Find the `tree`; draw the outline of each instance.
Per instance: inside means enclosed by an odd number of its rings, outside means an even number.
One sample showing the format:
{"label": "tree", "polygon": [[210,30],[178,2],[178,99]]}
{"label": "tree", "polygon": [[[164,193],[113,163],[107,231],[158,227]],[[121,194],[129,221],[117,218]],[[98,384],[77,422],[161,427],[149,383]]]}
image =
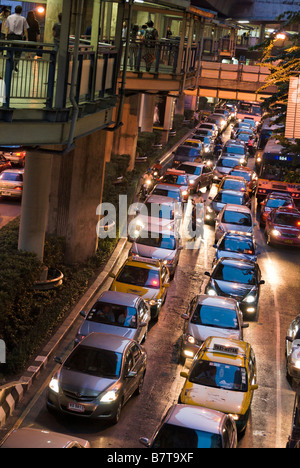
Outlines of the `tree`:
{"label": "tree", "polygon": [[[300,12],[286,12],[277,19],[283,22],[280,30],[275,32],[261,44],[252,49],[258,49],[262,51],[261,65],[269,67],[270,74],[264,85],[260,88],[259,92],[271,85],[276,86],[279,91],[263,101],[262,106],[267,112],[266,117],[274,117],[274,124],[285,124],[286,118],[289,88],[290,78],[300,74]],[[287,140],[284,136],[284,127],[276,136],[284,147],[286,152],[291,152],[300,153],[300,139],[293,142]],[[278,39],[278,34],[285,34],[288,39],[289,45],[285,47],[279,47],[280,43]],[[287,33],[291,28],[298,29],[297,33]]]}

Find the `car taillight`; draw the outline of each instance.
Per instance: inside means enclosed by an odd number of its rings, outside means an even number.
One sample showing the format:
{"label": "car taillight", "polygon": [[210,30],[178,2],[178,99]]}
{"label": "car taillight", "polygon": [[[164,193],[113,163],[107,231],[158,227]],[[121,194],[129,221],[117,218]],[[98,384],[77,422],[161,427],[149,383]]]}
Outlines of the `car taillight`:
{"label": "car taillight", "polygon": [[22,191],[22,187],[18,186],[13,189],[15,190]]}

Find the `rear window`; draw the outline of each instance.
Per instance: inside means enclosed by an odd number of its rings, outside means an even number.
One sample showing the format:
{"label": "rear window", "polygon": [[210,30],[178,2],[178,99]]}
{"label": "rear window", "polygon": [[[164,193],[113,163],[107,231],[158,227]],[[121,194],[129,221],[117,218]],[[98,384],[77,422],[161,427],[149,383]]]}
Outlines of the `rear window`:
{"label": "rear window", "polygon": [[15,182],[23,182],[23,178],[22,174],[8,173],[2,173],[0,176],[0,180],[10,181]]}
{"label": "rear window", "polygon": [[225,223],[230,224],[234,224],[240,226],[252,227],[252,219],[250,213],[240,213],[233,211],[228,211],[226,210],[223,215],[222,222]]}

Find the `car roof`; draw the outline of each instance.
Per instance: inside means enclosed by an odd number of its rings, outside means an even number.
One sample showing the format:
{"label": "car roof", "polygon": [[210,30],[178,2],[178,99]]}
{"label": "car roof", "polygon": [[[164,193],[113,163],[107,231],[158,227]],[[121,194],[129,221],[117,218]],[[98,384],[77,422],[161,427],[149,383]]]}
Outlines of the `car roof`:
{"label": "car roof", "polygon": [[193,405],[189,405],[177,404],[170,408],[166,422],[171,425],[189,428],[196,430],[219,434],[222,429],[222,423],[226,415],[218,411]]}
{"label": "car roof", "polygon": [[256,263],[252,261],[245,259],[238,259],[230,257],[222,257],[218,262],[218,264],[225,264],[231,266],[240,268],[247,267],[247,266],[252,268],[253,267],[257,264]]}
{"label": "car roof", "polygon": [[223,182],[225,180],[237,180],[245,182],[245,179],[242,177],[240,176],[228,175],[224,177],[222,181]]}
{"label": "car roof", "polygon": [[153,203],[167,205],[174,205],[175,203],[175,202],[174,198],[157,195],[150,195],[145,201],[145,203]]}
{"label": "car roof", "polygon": [[75,442],[83,446],[89,444],[86,440],[80,439],[80,438],[58,433],[40,429],[28,427],[24,427],[13,431],[5,440],[1,447],[2,448],[66,448],[70,443]]}
{"label": "car roof", "polygon": [[238,140],[229,140],[225,143],[224,147],[232,146],[233,147],[235,146],[242,147],[240,146],[244,147],[245,146],[244,143],[243,143]]}
{"label": "car roof", "polygon": [[205,359],[209,361],[226,363],[233,364],[233,357],[234,359],[234,365],[237,366],[242,367],[245,365],[245,361],[249,345],[248,343],[243,341],[219,337],[209,337],[206,341],[202,349],[200,350],[204,352],[198,353],[201,355],[201,359]]}
{"label": "car roof", "polygon": [[288,193],[272,192],[268,194],[267,198],[292,198],[292,195]]}
{"label": "car roof", "polygon": [[197,300],[197,304],[206,305],[204,306],[213,307],[224,308],[228,309],[229,308],[235,310],[236,310],[237,305],[237,301],[233,298],[217,296],[200,295]]}
{"label": "car roof", "polygon": [[114,291],[104,291],[98,299],[97,302],[104,302],[117,305],[123,305],[129,307],[136,307],[136,306],[140,299],[140,296],[133,294],[126,293]]}
{"label": "car roof", "polygon": [[182,162],[179,167],[183,165],[186,165],[196,167],[202,167],[206,165],[204,163],[200,163],[188,161],[184,162]]}
{"label": "car roof", "polygon": [[232,171],[237,171],[242,172],[240,171],[247,172],[254,172],[253,169],[252,169],[248,167],[241,166],[237,166],[233,168]]}
{"label": "car roof", "polygon": [[24,169],[6,169],[8,170],[4,170],[1,174],[8,173],[20,174],[24,174]]}
{"label": "car roof", "polygon": [[244,192],[238,192],[234,190],[224,189],[223,189],[218,192],[222,194],[224,193],[226,194],[235,195],[240,197],[244,195]]}
{"label": "car roof", "polygon": [[168,184],[164,184],[160,183],[156,185],[153,190],[155,190],[157,188],[165,190],[170,190],[175,191],[179,193],[181,192],[180,188],[175,185]]}
{"label": "car roof", "polygon": [[161,265],[161,261],[157,259],[151,259],[147,257],[142,257],[138,255],[133,255],[129,257],[123,265],[124,266],[129,264],[133,266],[143,268],[156,270],[160,270]]}
{"label": "car roof", "polygon": [[276,210],[275,209],[276,213],[291,214],[296,215],[300,215],[300,211],[294,208],[282,207],[281,207]]}
{"label": "car roof", "polygon": [[234,211],[244,213],[250,213],[252,215],[251,209],[244,205],[227,204],[225,207],[225,211],[229,210],[230,211]]}
{"label": "car roof", "polygon": [[241,238],[250,239],[254,241],[254,238],[253,233],[242,232],[236,231],[229,231],[224,233],[223,238],[228,238],[233,237],[231,238],[236,238],[243,239]]}
{"label": "car roof", "polygon": [[121,336],[97,332],[93,332],[86,336],[77,346],[82,346],[100,349],[103,349],[120,353],[123,353],[127,346],[133,341],[129,339]]}
{"label": "car roof", "polygon": [[166,170],[165,175],[181,175],[186,174],[184,173],[186,172],[175,169],[167,169],[167,172]]}

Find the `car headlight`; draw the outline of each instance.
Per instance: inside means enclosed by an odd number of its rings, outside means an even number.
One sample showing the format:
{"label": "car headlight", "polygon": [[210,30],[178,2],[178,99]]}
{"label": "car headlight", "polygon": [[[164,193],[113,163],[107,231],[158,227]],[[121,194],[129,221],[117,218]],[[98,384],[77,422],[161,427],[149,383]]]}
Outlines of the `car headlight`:
{"label": "car headlight", "polygon": [[245,302],[250,304],[255,302],[256,301],[256,297],[252,294],[251,294],[247,296],[244,301]]}
{"label": "car headlight", "polygon": [[188,195],[188,191],[186,190],[185,189],[182,193],[183,197],[184,196]]}
{"label": "car headlight", "polygon": [[274,228],[271,232],[271,235],[275,237],[277,237],[281,236],[281,234],[279,230],[275,229]]}
{"label": "car headlight", "polygon": [[55,377],[53,377],[50,382],[49,387],[53,392],[58,394],[59,392],[59,386],[58,379]]}
{"label": "car headlight", "polygon": [[195,338],[191,335],[188,335],[187,338],[188,343],[193,344],[197,343],[196,342]]}
{"label": "car headlight", "polygon": [[213,289],[209,289],[207,292],[208,295],[211,296],[217,296],[217,294],[215,290]]}
{"label": "car headlight", "polygon": [[213,209],[212,208],[208,206],[207,209],[208,214],[209,213],[213,213]]}
{"label": "car headlight", "polygon": [[113,402],[117,400],[118,396],[119,389],[117,388],[116,388],[108,391],[104,394],[100,400],[101,402],[108,403]]}

